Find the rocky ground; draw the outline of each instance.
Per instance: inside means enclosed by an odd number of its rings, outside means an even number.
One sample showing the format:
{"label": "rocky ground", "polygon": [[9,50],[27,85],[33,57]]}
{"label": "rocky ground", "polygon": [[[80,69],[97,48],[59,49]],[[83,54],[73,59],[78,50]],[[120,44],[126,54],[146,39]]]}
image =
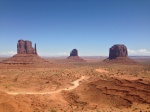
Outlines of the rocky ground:
{"label": "rocky ground", "polygon": [[69,62],[64,59],[47,59],[46,60],[51,64],[45,65],[14,65],[0,64],[0,112],[150,112],[150,63],[149,58],[143,59],[141,61],[136,58],[139,63],[130,64],[124,63],[118,63],[120,64],[112,63],[107,63],[100,60],[102,59],[96,58],[97,59],[91,58],[86,59],[85,58],[86,62]]}

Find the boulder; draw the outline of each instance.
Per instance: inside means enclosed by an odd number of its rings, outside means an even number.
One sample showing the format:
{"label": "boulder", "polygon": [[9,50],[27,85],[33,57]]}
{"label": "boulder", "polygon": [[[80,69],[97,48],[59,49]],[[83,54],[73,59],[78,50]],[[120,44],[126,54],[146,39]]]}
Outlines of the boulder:
{"label": "boulder", "polygon": [[121,44],[115,44],[117,45],[113,45],[109,50],[109,59],[114,59],[118,57],[127,57],[128,55],[127,47],[125,45]]}

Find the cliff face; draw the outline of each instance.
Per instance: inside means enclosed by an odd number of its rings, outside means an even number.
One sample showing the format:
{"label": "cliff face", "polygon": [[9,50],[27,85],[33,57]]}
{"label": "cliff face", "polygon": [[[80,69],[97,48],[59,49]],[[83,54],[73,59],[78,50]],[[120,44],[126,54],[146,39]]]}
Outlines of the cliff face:
{"label": "cliff face", "polygon": [[49,63],[43,59],[39,56],[38,55],[36,49],[36,45],[35,43],[35,48],[32,47],[32,42],[30,41],[18,40],[17,47],[17,54],[6,60],[3,60],[3,63],[6,64],[11,64],[9,65],[13,64],[17,65],[18,64],[24,65],[29,64],[36,64],[37,66],[39,65],[41,66],[46,65]]}
{"label": "cliff face", "polygon": [[110,63],[114,63],[129,64],[137,64],[137,63],[128,57],[128,53],[127,48],[125,45],[121,44],[115,44],[117,45],[113,45],[109,50],[109,57],[108,58],[103,61],[105,62]]}
{"label": "cliff face", "polygon": [[35,46],[35,50],[32,46],[32,42],[30,41],[19,40],[17,46],[17,53],[20,54],[37,54],[36,47],[36,43]]}
{"label": "cliff face", "polygon": [[78,56],[78,50],[77,49],[73,49],[70,54],[70,56]]}
{"label": "cliff face", "polygon": [[78,50],[77,49],[73,49],[70,53],[70,55],[67,59],[70,61],[77,62],[85,62],[85,60],[79,57],[78,54]]}
{"label": "cliff face", "polygon": [[117,44],[113,46],[112,46],[109,51],[109,59],[114,59],[118,57],[127,57],[128,56],[127,47],[125,45],[121,44]]}

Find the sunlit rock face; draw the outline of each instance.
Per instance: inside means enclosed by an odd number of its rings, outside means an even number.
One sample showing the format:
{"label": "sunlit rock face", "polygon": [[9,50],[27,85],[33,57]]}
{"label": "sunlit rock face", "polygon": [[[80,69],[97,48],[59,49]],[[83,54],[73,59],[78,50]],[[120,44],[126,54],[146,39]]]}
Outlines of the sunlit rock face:
{"label": "sunlit rock face", "polygon": [[36,47],[36,43],[35,46],[35,50],[32,46],[32,42],[30,41],[18,40],[17,47],[17,53],[20,54],[37,54]]}
{"label": "sunlit rock face", "polygon": [[109,59],[114,59],[118,57],[127,57],[128,55],[127,47],[125,45],[121,44],[115,44],[117,45],[113,45],[109,50]]}

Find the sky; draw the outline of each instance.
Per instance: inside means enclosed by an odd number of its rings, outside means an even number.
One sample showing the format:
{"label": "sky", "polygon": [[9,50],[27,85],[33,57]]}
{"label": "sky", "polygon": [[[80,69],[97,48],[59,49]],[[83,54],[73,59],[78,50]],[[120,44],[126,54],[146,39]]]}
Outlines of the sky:
{"label": "sky", "polygon": [[69,56],[70,51],[75,48],[79,50],[78,51],[80,56],[109,56],[109,48],[115,44],[123,44],[127,46],[129,55],[135,55],[150,56],[150,0],[0,0],[0,56],[11,56],[15,54],[17,50],[17,43],[19,39],[28,40],[32,41],[33,45],[35,42],[37,45],[38,54],[41,56]]}

